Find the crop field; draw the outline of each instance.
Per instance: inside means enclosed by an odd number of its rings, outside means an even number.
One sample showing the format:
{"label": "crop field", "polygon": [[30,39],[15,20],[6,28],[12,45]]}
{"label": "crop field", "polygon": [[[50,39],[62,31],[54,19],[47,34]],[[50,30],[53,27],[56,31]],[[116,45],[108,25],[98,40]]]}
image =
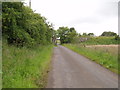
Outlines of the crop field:
{"label": "crop field", "polygon": [[82,46],[84,45],[78,44],[65,44],[63,45],[74,51],[90,59],[103,66],[107,68],[116,73],[118,73],[118,45],[88,45],[84,47]]}

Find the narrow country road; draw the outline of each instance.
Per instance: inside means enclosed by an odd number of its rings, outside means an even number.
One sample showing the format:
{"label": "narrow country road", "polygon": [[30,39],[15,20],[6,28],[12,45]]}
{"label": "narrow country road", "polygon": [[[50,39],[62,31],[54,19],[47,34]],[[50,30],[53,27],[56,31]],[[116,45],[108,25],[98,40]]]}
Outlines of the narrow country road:
{"label": "narrow country road", "polygon": [[52,69],[49,74],[48,83],[47,88],[118,88],[118,76],[110,71],[97,64],[90,60],[76,53],[65,47],[59,45],[59,46],[54,48],[54,53],[52,63]]}

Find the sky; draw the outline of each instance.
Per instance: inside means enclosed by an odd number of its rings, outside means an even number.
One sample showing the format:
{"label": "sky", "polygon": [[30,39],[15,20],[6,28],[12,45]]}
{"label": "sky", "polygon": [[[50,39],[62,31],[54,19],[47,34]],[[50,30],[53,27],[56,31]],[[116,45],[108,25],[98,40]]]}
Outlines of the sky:
{"label": "sky", "polygon": [[[103,31],[111,31],[117,33],[118,33],[118,1],[120,0],[31,0],[31,7],[36,13],[40,13],[42,16],[46,17],[49,22],[53,23],[54,27],[56,30],[60,27],[62,26],[74,27],[78,33],[93,33],[97,36],[101,35]],[[30,0],[26,0],[26,4],[28,1]]]}

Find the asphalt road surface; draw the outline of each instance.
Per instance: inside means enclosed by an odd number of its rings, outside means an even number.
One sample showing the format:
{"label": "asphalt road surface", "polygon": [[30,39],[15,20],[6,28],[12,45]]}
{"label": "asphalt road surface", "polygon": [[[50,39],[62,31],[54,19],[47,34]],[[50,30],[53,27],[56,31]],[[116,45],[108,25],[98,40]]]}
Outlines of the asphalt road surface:
{"label": "asphalt road surface", "polygon": [[118,88],[118,75],[101,66],[90,60],[86,58],[85,57],[78,54],[65,47],[59,45],[59,46],[54,48],[54,53],[52,63],[52,68],[50,72],[49,73],[48,83],[47,88]]}

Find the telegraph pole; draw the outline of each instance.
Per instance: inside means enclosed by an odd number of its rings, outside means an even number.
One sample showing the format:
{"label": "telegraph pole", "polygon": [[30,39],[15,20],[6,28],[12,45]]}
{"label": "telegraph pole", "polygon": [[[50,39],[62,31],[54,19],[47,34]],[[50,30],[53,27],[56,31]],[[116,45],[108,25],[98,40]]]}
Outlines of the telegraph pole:
{"label": "telegraph pole", "polygon": [[29,0],[29,6],[31,9],[31,0]]}

